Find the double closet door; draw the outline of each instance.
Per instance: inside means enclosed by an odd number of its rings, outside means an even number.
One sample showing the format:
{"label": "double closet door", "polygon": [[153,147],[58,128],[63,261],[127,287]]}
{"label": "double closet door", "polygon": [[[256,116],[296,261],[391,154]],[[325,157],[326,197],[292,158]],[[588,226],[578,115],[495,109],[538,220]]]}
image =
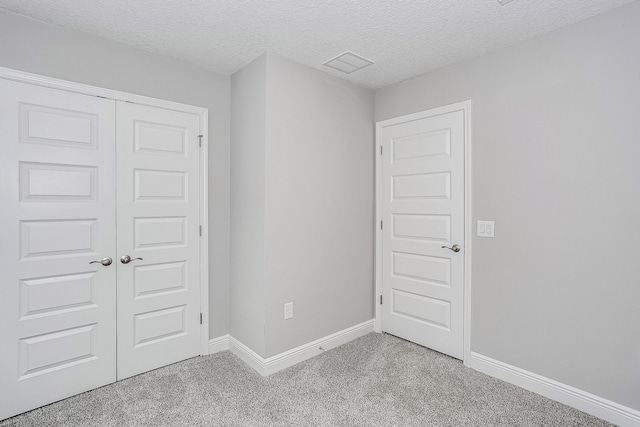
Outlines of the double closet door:
{"label": "double closet door", "polygon": [[0,79],[0,420],[124,378],[200,354],[200,179],[200,115],[94,97]]}

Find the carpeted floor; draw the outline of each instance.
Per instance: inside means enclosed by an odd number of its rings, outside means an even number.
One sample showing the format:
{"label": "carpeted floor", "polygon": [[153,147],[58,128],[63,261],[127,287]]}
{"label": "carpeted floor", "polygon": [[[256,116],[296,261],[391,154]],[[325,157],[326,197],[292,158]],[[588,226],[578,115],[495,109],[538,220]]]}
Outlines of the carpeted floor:
{"label": "carpeted floor", "polygon": [[566,406],[464,367],[460,361],[389,335],[373,333],[266,378],[259,375],[228,351],[209,356],[195,358],[106,386],[0,422],[0,427],[19,426],[349,426],[606,426],[610,424]]}

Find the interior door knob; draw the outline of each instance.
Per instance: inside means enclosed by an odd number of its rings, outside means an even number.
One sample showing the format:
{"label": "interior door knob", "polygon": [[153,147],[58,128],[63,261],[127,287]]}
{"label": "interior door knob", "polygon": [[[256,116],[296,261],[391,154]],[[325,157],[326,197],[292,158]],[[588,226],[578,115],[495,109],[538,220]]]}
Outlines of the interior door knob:
{"label": "interior door knob", "polygon": [[112,258],[108,257],[104,257],[103,259],[98,261],[98,260],[91,261],[89,264],[98,263],[102,264],[104,266],[108,266],[112,264]]}
{"label": "interior door knob", "polygon": [[446,246],[442,246],[442,248],[446,248],[453,251],[454,252],[460,252],[461,248],[458,244],[455,244],[450,247]]}
{"label": "interior door knob", "polygon": [[132,258],[128,255],[125,255],[120,258],[121,263],[126,264],[130,263],[131,261],[138,260],[142,260],[144,259],[140,257],[136,258]]}

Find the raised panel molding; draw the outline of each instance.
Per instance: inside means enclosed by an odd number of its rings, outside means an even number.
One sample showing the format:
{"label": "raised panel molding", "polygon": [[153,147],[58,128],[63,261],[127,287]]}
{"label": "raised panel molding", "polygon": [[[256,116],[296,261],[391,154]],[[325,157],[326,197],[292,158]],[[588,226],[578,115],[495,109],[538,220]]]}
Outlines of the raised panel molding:
{"label": "raised panel molding", "polygon": [[451,227],[451,217],[447,215],[413,214],[396,214],[392,213],[392,238],[399,239],[405,239],[425,241],[431,241],[439,243],[450,243]]}
{"label": "raised panel molding", "polygon": [[67,367],[79,363],[83,363],[97,358],[97,324],[92,324],[74,328],[21,339],[19,341],[19,370],[20,380]]}
{"label": "raised panel molding", "polygon": [[188,140],[187,129],[173,126],[136,120],[134,123],[134,130],[135,134],[134,139],[134,152],[154,154],[187,156],[187,145],[186,141]]}
{"label": "raised panel molding", "polygon": [[20,201],[61,202],[93,201],[97,200],[97,167],[25,162],[20,162]]}
{"label": "raised panel molding", "polygon": [[172,338],[186,334],[186,318],[187,306],[180,306],[157,310],[149,312],[134,315],[134,325],[135,347],[150,344],[158,341]]}
{"label": "raised panel molding", "polygon": [[451,279],[451,261],[446,258],[440,258],[431,256],[398,252],[392,252],[393,259],[392,275],[397,277],[406,278],[417,280],[443,286],[450,287]]}
{"label": "raised panel molding", "polygon": [[451,198],[451,176],[450,172],[440,172],[436,173],[418,174],[412,175],[392,176],[392,200],[447,200]]}
{"label": "raised panel molding", "polygon": [[66,220],[20,221],[20,249],[21,259],[45,256],[68,256],[83,255],[95,252],[96,238],[96,226],[97,220],[91,219]]}
{"label": "raised panel molding", "polygon": [[186,235],[187,225],[187,217],[152,217],[150,218],[134,218],[134,246],[136,250],[139,249],[160,248],[168,246],[182,246],[186,245],[187,233]]}
{"label": "raised panel molding", "polygon": [[432,326],[445,330],[450,330],[451,320],[451,304],[450,302],[437,299],[400,290],[392,289],[392,295],[391,309],[394,314],[409,317],[418,321],[430,324]]}
{"label": "raised panel molding", "polygon": [[396,138],[391,141],[392,147],[392,163],[399,160],[429,157],[450,157],[451,150],[450,147],[450,129],[442,129],[436,131],[428,132],[404,137]]}
{"label": "raised panel molding", "polygon": [[136,299],[168,294],[173,293],[187,289],[187,271],[186,267],[187,261],[182,261],[178,262],[171,262],[167,263],[151,264],[140,266],[134,266],[134,298]]}
{"label": "raised panel molding", "polygon": [[20,280],[20,320],[26,320],[32,318],[72,311],[81,310],[96,307],[96,278],[95,271],[77,274],[63,275]]}
{"label": "raised panel molding", "polygon": [[40,105],[20,104],[20,141],[24,143],[31,143],[62,146],[71,146],[76,148],[97,149],[97,133],[98,117],[93,114],[56,108]]}
{"label": "raised panel molding", "polygon": [[186,201],[187,193],[187,172],[168,171],[137,169],[134,172],[134,199],[137,201]]}

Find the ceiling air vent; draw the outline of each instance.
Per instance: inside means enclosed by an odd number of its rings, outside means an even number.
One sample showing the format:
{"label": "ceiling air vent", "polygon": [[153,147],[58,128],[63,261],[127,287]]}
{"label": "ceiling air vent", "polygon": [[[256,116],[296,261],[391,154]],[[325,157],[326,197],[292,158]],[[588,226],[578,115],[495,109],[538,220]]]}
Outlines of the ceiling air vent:
{"label": "ceiling air vent", "polygon": [[348,51],[322,64],[341,72],[348,74],[361,69],[374,63],[372,61],[351,52]]}

